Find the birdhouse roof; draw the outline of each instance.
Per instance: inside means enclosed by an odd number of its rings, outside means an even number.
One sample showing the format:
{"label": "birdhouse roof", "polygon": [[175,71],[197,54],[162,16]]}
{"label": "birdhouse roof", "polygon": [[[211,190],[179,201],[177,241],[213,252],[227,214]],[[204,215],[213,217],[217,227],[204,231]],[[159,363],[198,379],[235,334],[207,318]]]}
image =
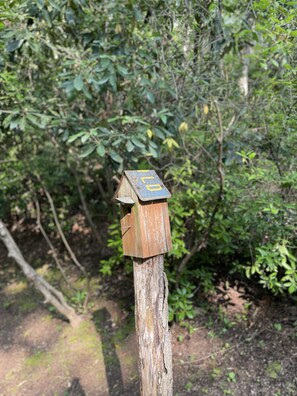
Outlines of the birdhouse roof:
{"label": "birdhouse roof", "polygon": [[[145,202],[150,201],[160,200],[167,199],[171,197],[170,193],[163,183],[154,170],[139,170],[137,171],[124,171],[124,175],[127,179],[140,200]],[[115,198],[117,198],[119,194],[121,188],[122,180],[115,194]]]}

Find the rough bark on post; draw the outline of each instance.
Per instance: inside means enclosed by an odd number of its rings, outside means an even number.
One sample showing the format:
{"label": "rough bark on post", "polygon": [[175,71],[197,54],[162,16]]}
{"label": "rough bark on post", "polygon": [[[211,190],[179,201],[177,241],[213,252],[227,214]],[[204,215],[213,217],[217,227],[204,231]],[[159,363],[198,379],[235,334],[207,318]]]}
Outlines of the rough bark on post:
{"label": "rough bark on post", "polygon": [[171,335],[168,325],[168,288],[166,275],[164,272],[164,256],[160,255],[147,259],[133,258],[134,269],[135,303],[136,332],[138,337],[139,359],[139,365],[141,396],[172,396],[173,390],[172,365]]}

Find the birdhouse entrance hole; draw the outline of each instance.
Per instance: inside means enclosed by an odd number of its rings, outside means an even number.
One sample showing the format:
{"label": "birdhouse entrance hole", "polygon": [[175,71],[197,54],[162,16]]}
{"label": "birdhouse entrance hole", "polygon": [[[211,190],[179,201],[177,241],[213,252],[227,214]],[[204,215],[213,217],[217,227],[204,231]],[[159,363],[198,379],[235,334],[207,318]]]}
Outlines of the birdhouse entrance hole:
{"label": "birdhouse entrance hole", "polygon": [[131,213],[131,206],[127,207],[125,207],[124,210],[124,215],[130,215]]}

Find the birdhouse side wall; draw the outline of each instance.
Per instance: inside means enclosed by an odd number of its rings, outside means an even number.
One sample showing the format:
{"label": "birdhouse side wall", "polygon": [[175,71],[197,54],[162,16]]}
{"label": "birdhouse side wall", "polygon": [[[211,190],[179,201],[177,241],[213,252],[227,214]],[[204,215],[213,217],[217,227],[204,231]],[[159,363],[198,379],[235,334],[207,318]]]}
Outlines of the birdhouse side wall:
{"label": "birdhouse side wall", "polygon": [[142,256],[139,257],[145,258],[152,257],[170,251],[172,247],[171,236],[167,201],[163,200],[161,201],[156,201],[141,203],[139,206],[139,217],[141,220],[141,236]]}
{"label": "birdhouse side wall", "polygon": [[122,206],[122,204],[120,208],[121,216],[121,227],[122,235],[123,251],[124,255],[128,256],[137,257],[141,257],[142,253],[142,243],[140,227],[140,221],[138,211],[139,201],[137,195],[128,181],[126,177],[122,177],[120,188],[118,189],[117,196],[118,198],[127,196],[132,198],[135,203],[132,207]]}

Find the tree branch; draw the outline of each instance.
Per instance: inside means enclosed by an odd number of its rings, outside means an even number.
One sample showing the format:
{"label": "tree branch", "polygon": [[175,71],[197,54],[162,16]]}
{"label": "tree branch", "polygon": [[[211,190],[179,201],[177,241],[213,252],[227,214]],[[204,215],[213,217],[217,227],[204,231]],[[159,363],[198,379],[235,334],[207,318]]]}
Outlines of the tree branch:
{"label": "tree branch", "polygon": [[83,208],[85,214],[89,224],[92,230],[94,236],[97,241],[100,245],[103,245],[103,242],[101,237],[93,220],[84,196],[81,186],[78,174],[77,173],[75,169],[74,173],[77,187],[80,198]]}
{"label": "tree branch", "polygon": [[38,228],[39,228],[51,251],[53,257],[56,263],[56,264],[62,275],[64,280],[69,287],[74,291],[75,291],[74,287],[70,284],[66,276],[66,274],[59,260],[57,252],[55,248],[51,242],[41,222],[40,205],[38,200],[36,197],[35,202],[36,212],[37,220],[36,220]]}
{"label": "tree branch", "polygon": [[82,322],[83,318],[81,316],[77,315],[75,311],[72,307],[68,305],[62,293],[56,289],[51,285],[43,278],[39,275],[36,272],[24,258],[21,252],[3,222],[0,219],[0,238],[5,245],[8,251],[8,256],[13,258],[22,270],[25,275],[29,280],[33,282],[37,290],[41,292],[45,298],[45,303],[49,303],[53,305],[59,312],[69,320],[70,324],[74,327],[78,326]]}

